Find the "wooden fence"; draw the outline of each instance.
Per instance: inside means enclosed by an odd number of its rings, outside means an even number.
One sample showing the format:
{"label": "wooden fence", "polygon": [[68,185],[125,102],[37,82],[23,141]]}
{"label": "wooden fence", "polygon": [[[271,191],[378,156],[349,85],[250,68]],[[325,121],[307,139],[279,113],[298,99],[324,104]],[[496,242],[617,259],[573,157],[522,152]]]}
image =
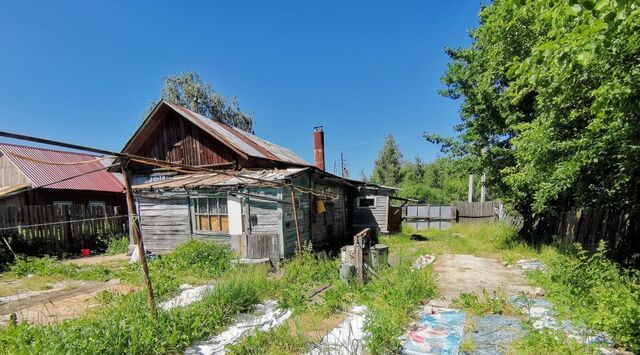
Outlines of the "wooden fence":
{"label": "wooden fence", "polygon": [[279,236],[271,234],[252,234],[245,236],[246,239],[244,251],[245,250],[243,257],[251,259],[256,259],[269,258],[272,262],[276,262],[280,260],[280,255]]}
{"label": "wooden fence", "polygon": [[595,209],[587,208],[583,209],[571,208],[560,212],[553,216],[545,216],[535,221],[531,227],[531,231],[524,231],[538,241],[552,241],[559,244],[568,246],[575,243],[579,243],[587,249],[595,249],[601,239],[605,241],[612,257],[623,262],[640,266],[640,211],[636,210],[631,211],[627,210]]}
{"label": "wooden fence", "polygon": [[459,201],[453,203],[456,212],[456,221],[459,223],[479,223],[489,221],[498,221],[499,217],[499,212],[501,209],[501,201],[475,202]]}
{"label": "wooden fence", "polygon": [[104,250],[109,237],[128,235],[128,219],[126,214],[120,214],[111,206],[107,206],[103,209],[84,205],[56,206],[32,205],[30,206],[0,206],[0,237],[5,238],[15,252],[30,255],[51,255],[76,254],[80,253],[80,249],[90,249],[94,252]]}

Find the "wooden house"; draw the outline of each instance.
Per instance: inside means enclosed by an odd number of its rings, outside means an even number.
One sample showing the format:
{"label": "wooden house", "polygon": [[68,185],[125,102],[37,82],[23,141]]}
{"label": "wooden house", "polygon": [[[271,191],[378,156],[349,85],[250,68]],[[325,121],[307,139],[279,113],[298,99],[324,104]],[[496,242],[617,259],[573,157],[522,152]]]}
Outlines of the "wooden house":
{"label": "wooden house", "polygon": [[0,143],[0,203],[4,206],[18,206],[49,205],[58,206],[87,205],[93,209],[118,208],[121,212],[126,214],[126,205],[123,185],[117,175],[106,171],[106,162],[95,156],[91,155],[4,143]]}
{"label": "wooden house", "polygon": [[[180,243],[191,238],[206,238],[227,243],[244,257],[280,259],[292,256],[302,244],[311,243],[317,248],[323,246],[339,247],[347,243],[355,228],[366,227],[386,231],[386,225],[377,223],[382,220],[369,217],[383,210],[389,199],[382,197],[377,204],[368,207],[353,205],[363,189],[367,188],[371,195],[373,186],[339,177],[324,171],[323,130],[317,127],[314,134],[316,165],[310,164],[289,150],[251,134],[229,126],[162,100],[153,110],[125,146],[122,152],[213,170],[197,174],[187,174],[172,168],[159,169],[140,164],[130,166],[145,246],[153,252],[162,252],[171,250]],[[356,206],[362,213],[353,213]],[[376,193],[385,189],[380,186]]]}

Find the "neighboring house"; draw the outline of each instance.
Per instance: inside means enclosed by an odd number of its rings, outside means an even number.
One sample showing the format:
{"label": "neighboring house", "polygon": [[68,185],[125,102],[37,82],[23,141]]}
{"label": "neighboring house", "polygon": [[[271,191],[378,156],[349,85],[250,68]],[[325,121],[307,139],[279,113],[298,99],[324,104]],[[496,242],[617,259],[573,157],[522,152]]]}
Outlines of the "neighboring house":
{"label": "neighboring house", "polygon": [[[145,246],[151,251],[160,252],[172,250],[177,244],[194,237],[205,238],[228,243],[244,257],[280,259],[293,255],[298,247],[298,236],[301,244],[311,242],[316,248],[323,245],[340,246],[348,243],[356,229],[369,227],[386,233],[388,226],[380,214],[388,210],[389,189],[339,177],[324,171],[324,142],[322,129],[318,127],[314,133],[316,166],[310,164],[289,150],[260,138],[162,100],[151,112],[125,146],[122,152],[187,165],[215,169],[215,173],[185,174],[177,169],[168,168],[164,169],[137,163],[129,163]],[[358,202],[360,197],[374,197],[376,203]],[[292,201],[292,185],[295,197]],[[293,209],[294,200],[297,208]]]}
{"label": "neighboring house", "polygon": [[0,143],[0,206],[17,206],[50,205],[61,207],[75,205],[86,205],[97,212],[109,208],[117,208],[119,213],[126,213],[126,203],[123,184],[115,174],[105,171],[107,163],[92,155],[25,146],[5,143]]}

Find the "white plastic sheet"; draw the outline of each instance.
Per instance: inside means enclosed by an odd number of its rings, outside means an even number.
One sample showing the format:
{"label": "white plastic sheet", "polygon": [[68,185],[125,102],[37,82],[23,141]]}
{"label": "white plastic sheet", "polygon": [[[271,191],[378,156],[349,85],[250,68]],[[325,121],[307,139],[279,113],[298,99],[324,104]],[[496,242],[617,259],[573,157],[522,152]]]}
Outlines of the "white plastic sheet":
{"label": "white plastic sheet", "polygon": [[179,286],[182,291],[179,295],[159,305],[160,309],[169,310],[176,307],[184,307],[190,304],[198,301],[204,297],[205,293],[213,289],[213,285],[205,285],[196,287],[186,284]]}
{"label": "white plastic sheet", "polygon": [[323,337],[321,341],[309,354],[313,355],[328,354],[360,355],[364,353],[364,346],[363,342],[364,336],[364,324],[366,317],[366,306],[356,306],[351,309],[348,317],[329,333]]}
{"label": "white plastic sheet", "polygon": [[185,354],[212,355],[220,355],[226,353],[225,346],[235,343],[244,337],[258,331],[267,331],[285,322],[291,315],[293,311],[286,309],[278,309],[276,301],[269,300],[255,306],[255,311],[251,314],[239,314],[235,323],[221,333],[186,350]]}

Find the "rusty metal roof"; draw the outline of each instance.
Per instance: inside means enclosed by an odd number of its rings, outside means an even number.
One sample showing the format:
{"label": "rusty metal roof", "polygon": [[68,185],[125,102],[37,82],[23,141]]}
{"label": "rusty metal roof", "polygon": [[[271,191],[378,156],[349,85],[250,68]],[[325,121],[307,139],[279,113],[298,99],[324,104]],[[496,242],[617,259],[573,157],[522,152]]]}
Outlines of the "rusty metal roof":
{"label": "rusty metal roof", "polygon": [[216,138],[221,140],[225,143],[249,156],[265,159],[278,161],[305,166],[312,166],[307,162],[298,156],[290,150],[263,139],[251,134],[191,111],[181,106],[173,104],[163,100],[160,104],[165,104],[193,123],[202,128]]}
{"label": "rusty metal roof", "polygon": [[[32,183],[32,187],[41,187],[51,189],[85,190],[111,192],[122,192],[125,188],[116,175],[106,171],[106,166],[109,162],[96,159],[100,158],[93,155],[47,149],[4,143],[0,143],[0,154],[4,154]],[[43,163],[50,162],[57,165]],[[72,164],[81,162],[80,164]]]}
{"label": "rusty metal roof", "polygon": [[271,181],[275,182],[280,181],[297,174],[308,168],[289,168],[287,169],[242,170],[238,171],[229,170],[214,173],[181,175],[164,180],[147,183],[133,186],[133,190],[163,190],[184,189],[206,187],[218,187],[264,185]]}

